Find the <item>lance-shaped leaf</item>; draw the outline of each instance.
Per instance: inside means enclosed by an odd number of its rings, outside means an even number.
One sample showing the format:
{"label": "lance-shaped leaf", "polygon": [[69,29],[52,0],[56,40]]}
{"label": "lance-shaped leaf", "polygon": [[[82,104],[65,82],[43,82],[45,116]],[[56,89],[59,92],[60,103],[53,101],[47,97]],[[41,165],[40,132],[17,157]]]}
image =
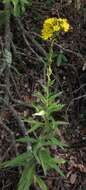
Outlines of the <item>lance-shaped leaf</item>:
{"label": "lance-shaped leaf", "polygon": [[35,163],[33,162],[28,162],[30,163],[26,165],[24,169],[21,177],[18,185],[18,189],[16,190],[29,190],[29,188],[31,185],[33,181],[35,173]]}
{"label": "lance-shaped leaf", "polygon": [[19,155],[15,158],[13,160],[9,160],[2,163],[0,165],[1,168],[11,167],[24,166],[26,162],[27,162],[33,158],[32,152],[28,151]]}
{"label": "lance-shaped leaf", "polygon": [[48,189],[44,181],[45,180],[43,180],[38,176],[33,177],[35,178],[35,183],[38,185],[41,190],[48,190]]}

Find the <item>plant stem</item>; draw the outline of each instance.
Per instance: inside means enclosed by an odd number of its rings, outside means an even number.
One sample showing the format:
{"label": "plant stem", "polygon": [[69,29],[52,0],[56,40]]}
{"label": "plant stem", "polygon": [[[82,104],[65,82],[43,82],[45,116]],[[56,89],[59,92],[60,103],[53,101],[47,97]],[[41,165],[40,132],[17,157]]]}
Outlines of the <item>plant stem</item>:
{"label": "plant stem", "polygon": [[[47,74],[46,88],[46,94],[45,95],[47,98],[46,107],[46,111],[49,105],[49,97],[50,91],[51,81],[51,77],[52,71],[51,67],[53,59],[53,52],[54,38],[51,42],[51,46],[50,47],[48,61]],[[46,115],[45,117],[45,126],[48,127],[49,125],[49,119]]]}
{"label": "plant stem", "polygon": [[[49,52],[48,64],[47,73],[47,81],[46,85],[47,89],[47,100],[48,100],[49,95],[49,91],[51,90],[49,90],[51,83],[51,77],[52,71],[51,67],[53,59],[53,50],[54,42],[54,38],[51,42],[51,44]],[[48,102],[47,102],[47,106],[48,106]]]}

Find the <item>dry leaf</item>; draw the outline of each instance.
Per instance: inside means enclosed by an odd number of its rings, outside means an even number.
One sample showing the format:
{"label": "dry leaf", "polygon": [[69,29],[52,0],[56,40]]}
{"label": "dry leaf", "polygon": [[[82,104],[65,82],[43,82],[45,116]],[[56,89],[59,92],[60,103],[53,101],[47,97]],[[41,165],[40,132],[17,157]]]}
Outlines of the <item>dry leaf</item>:
{"label": "dry leaf", "polygon": [[70,183],[73,185],[75,182],[77,177],[76,173],[72,174],[71,173],[70,179]]}
{"label": "dry leaf", "polygon": [[82,164],[78,164],[78,169],[79,167],[80,172],[86,173],[86,166],[85,166]]}

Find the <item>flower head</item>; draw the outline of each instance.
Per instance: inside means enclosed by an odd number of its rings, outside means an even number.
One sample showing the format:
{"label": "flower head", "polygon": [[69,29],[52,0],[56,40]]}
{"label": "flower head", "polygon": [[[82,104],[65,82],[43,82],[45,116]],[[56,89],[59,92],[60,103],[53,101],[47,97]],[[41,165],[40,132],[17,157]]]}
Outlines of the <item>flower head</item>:
{"label": "flower head", "polygon": [[59,18],[53,17],[54,18],[49,18],[44,21],[43,25],[42,34],[41,35],[44,40],[51,39],[53,37],[54,33],[62,31],[67,32],[68,32],[68,31],[70,27],[68,20],[63,18]]}
{"label": "flower head", "polygon": [[62,19],[62,28],[64,32],[68,32],[70,27],[70,26],[67,19]]}

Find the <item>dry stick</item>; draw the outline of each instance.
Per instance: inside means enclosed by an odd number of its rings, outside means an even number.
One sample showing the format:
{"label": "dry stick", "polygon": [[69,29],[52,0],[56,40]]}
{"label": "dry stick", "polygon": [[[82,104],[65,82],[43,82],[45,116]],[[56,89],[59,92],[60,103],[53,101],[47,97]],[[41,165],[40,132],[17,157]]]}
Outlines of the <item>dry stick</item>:
{"label": "dry stick", "polygon": [[[11,94],[9,96],[11,100],[14,104],[14,107],[18,107],[19,106],[33,110],[31,109],[33,109],[31,105],[32,104],[29,104],[25,102],[18,99],[14,99]],[[2,103],[6,104],[3,98],[0,97],[0,103]]]}
{"label": "dry stick", "polygon": [[[16,142],[14,134],[11,129],[10,129],[5,125],[7,124],[4,124],[1,120],[0,123],[6,131],[10,134],[12,141],[11,145],[10,146],[6,151],[2,158],[2,161],[4,161],[4,159],[5,159],[7,154],[11,149],[12,148],[16,149],[15,150],[15,153],[17,157],[19,154],[17,149]],[[18,168],[20,175],[22,171],[21,167],[18,167]]]}
{"label": "dry stick", "polygon": [[[67,48],[61,44],[57,43],[54,44],[57,46],[57,47],[65,52],[67,52],[76,56],[82,60],[84,62],[86,62],[85,59],[84,59],[82,54],[76,51],[70,50],[72,49]],[[41,38],[42,37],[38,34],[34,32],[32,32],[30,33],[33,39],[33,35],[37,36],[37,37]],[[29,35],[29,31],[27,31],[28,35]]]}
{"label": "dry stick", "polygon": [[[18,24],[22,32],[22,35],[25,42],[27,46],[36,57],[38,60],[39,61],[44,64],[44,84],[46,81],[46,61],[43,59],[48,57],[46,56],[48,56],[46,51],[45,50],[34,38],[29,32],[30,31],[26,31],[23,26],[20,19],[17,19]],[[32,42],[32,45],[33,43],[38,50],[43,56],[44,57],[41,56],[31,47],[30,42]],[[28,40],[29,38],[29,42]]]}
{"label": "dry stick", "polygon": [[21,99],[21,97],[19,91],[17,87],[17,84],[16,83],[13,75],[11,71],[10,73],[10,77],[12,80],[13,84],[15,88],[16,94],[17,92],[17,96]]}
{"label": "dry stick", "polygon": [[21,60],[20,51],[18,55],[17,48],[14,43],[15,42],[11,41],[11,49],[12,47],[13,54],[17,59],[17,61],[18,59],[21,64],[22,58]]}
{"label": "dry stick", "polygon": [[80,9],[81,5],[81,0],[75,0],[75,7],[78,11]]}
{"label": "dry stick", "polygon": [[[10,100],[13,102],[15,107],[17,106],[21,106],[29,109],[33,109],[31,104],[29,103],[27,103],[19,99],[17,99],[13,98],[13,97],[10,91],[7,89],[8,91],[8,95]],[[1,89],[6,90],[6,84],[0,84],[0,88],[3,88]],[[1,103],[6,104],[6,102],[3,98],[0,97],[0,102],[3,102]],[[7,106],[8,105],[6,105],[6,106]]]}
{"label": "dry stick", "polygon": [[84,59],[82,54],[78,52],[72,50],[64,47],[62,45],[55,43],[56,46],[61,49],[65,52],[71,53],[72,54],[76,56],[82,60],[84,63],[85,61],[85,59]]}
{"label": "dry stick", "polygon": [[[21,118],[21,117],[17,112],[12,105],[8,104],[9,103],[5,101],[7,100],[3,99],[1,100],[5,103],[3,104],[8,107],[11,112],[13,116],[17,122],[21,132],[24,137],[27,136],[28,136],[28,135],[24,122]],[[31,152],[32,148],[31,145],[28,141],[27,146],[27,150],[30,150]],[[9,93],[8,92],[8,94],[9,94]]]}
{"label": "dry stick", "polygon": [[78,96],[78,97],[71,100],[66,110],[66,115],[67,115],[70,107],[74,102],[75,101],[79,100],[83,98],[86,98],[86,94],[85,94],[81,96]]}
{"label": "dry stick", "polygon": [[22,24],[20,20],[21,19],[17,19],[18,25],[19,23],[20,28],[24,34],[25,35],[28,37],[29,41],[33,42],[31,43],[35,45],[36,48],[37,46],[37,48],[42,55],[46,57],[47,56],[47,52],[45,50],[34,38],[30,33],[30,32],[25,29]]}
{"label": "dry stick", "polygon": [[34,44],[42,55],[46,57],[47,57],[47,53],[44,48],[43,48],[41,44],[38,43],[35,39],[36,38],[32,38],[34,37],[28,33],[29,32],[24,29],[24,31],[29,40],[33,43],[31,44]]}
{"label": "dry stick", "polygon": [[[34,54],[37,58],[38,60],[44,64],[44,84],[46,81],[46,62],[43,57],[42,59],[42,56],[39,56],[37,52],[32,48],[29,42],[31,41],[39,50],[40,53],[46,58],[47,58],[47,53],[46,52],[42,47],[33,37],[34,36],[32,36],[27,33],[29,32],[24,29],[22,24],[20,20],[18,18],[17,20],[19,25],[22,32],[23,37],[25,42],[27,46],[32,52],[33,54],[34,52]],[[30,38],[29,39],[29,40],[26,38]]]}
{"label": "dry stick", "polygon": [[6,126],[6,124],[4,124],[0,119],[0,123],[6,131],[10,134],[12,141],[11,145],[6,151],[2,158],[2,162],[6,157],[6,155],[13,146],[15,149],[16,155],[18,155],[18,151],[16,145],[15,137],[13,131],[12,133],[11,129]]}
{"label": "dry stick", "polygon": [[[8,105],[6,101],[5,100],[5,99],[0,100],[3,101],[5,106],[7,106],[10,110],[13,116],[17,122],[20,130],[23,136],[26,137],[24,136],[29,136],[26,129],[24,122],[21,118],[21,117],[17,112],[12,105]],[[32,148],[31,145],[28,141],[27,146],[27,150],[30,150],[31,152]],[[28,104],[24,104],[23,102],[19,101],[19,105],[24,105],[22,106],[28,107]],[[30,105],[29,108],[31,108]],[[9,92],[8,93],[9,95]],[[17,102],[18,104],[18,101]]]}
{"label": "dry stick", "polygon": [[19,25],[22,33],[23,38],[27,46],[31,51],[38,59],[40,61],[44,64],[45,64],[45,63],[44,59],[40,56],[38,54],[31,46],[27,38],[26,37],[25,31],[21,22],[20,19],[17,19]]}
{"label": "dry stick", "polygon": [[[10,105],[9,104],[9,108],[13,115],[18,124],[19,127],[21,131],[23,136],[26,137],[24,136],[28,136],[28,134],[23,120],[22,120],[20,116],[14,108]],[[31,145],[28,141],[27,146],[27,150],[30,150],[31,152],[32,148]]]}

